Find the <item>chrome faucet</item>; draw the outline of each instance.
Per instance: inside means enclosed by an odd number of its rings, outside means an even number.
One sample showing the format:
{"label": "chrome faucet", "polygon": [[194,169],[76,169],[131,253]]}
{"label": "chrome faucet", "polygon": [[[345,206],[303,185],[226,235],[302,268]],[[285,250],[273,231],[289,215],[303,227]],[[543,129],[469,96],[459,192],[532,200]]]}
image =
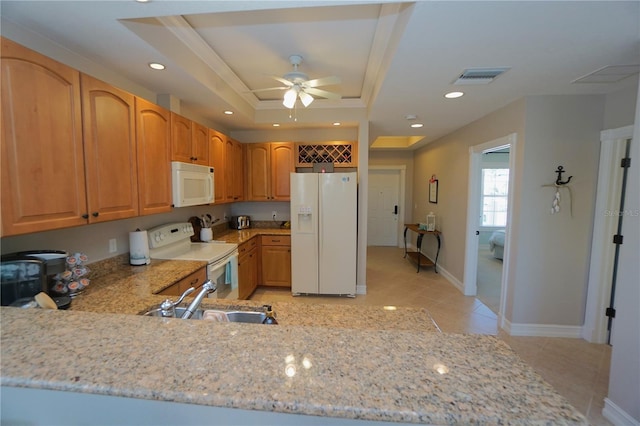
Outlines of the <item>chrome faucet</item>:
{"label": "chrome faucet", "polygon": [[212,293],[216,290],[216,285],[208,279],[203,285],[200,291],[195,297],[181,317],[183,319],[189,319],[197,309],[200,305],[205,296]]}
{"label": "chrome faucet", "polygon": [[178,300],[174,302],[167,298],[160,306],[160,316],[167,318],[171,318],[175,317],[175,306],[179,305],[183,300],[186,296],[195,291],[195,287],[191,287],[182,294]]}

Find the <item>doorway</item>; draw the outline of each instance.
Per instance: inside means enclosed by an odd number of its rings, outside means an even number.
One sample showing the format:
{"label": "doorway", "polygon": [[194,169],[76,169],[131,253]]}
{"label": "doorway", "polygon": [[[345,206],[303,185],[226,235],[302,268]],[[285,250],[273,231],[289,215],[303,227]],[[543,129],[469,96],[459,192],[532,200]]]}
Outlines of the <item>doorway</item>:
{"label": "doorway", "polygon": [[621,159],[625,157],[628,144],[633,136],[633,125],[601,132],[601,147],[596,198],[596,202],[589,278],[585,316],[582,337],[592,343],[605,343],[608,339],[608,320],[605,314],[611,300],[615,261],[615,246],[612,242],[612,236],[617,233],[622,195],[624,169],[621,166]]}
{"label": "doorway", "polygon": [[500,313],[499,308],[502,278],[505,234],[509,188],[509,167],[510,147],[491,148],[483,151],[481,158],[479,182],[480,199],[479,203],[480,215],[478,227],[478,261],[476,278],[477,290],[477,297],[496,314]]}
{"label": "doorway", "polygon": [[[504,137],[471,147],[470,150],[468,194],[464,283],[464,294],[468,296],[477,296],[479,291],[478,284],[478,278],[483,279],[479,273],[480,250],[491,246],[489,241],[495,230],[504,229],[500,250],[493,252],[489,250],[481,254],[490,256],[485,260],[494,262],[494,266],[501,264],[500,273],[493,276],[501,282],[494,285],[494,292],[500,293],[495,295],[492,310],[495,310],[501,324],[504,319],[505,304],[508,279],[509,253],[511,229],[511,213],[513,209],[513,198],[507,190],[506,200],[496,201],[503,196],[494,192],[493,197],[486,197],[491,194],[483,194],[482,182],[483,172],[483,156],[488,153],[508,149],[508,157],[504,159],[504,164],[508,165],[508,188],[513,188],[515,170],[516,144],[517,138],[515,133]],[[504,215],[503,226],[486,226],[490,223],[495,224],[493,220],[489,221],[491,215],[497,214]],[[494,207],[498,204],[502,206],[506,203],[506,213],[503,208],[483,209],[484,202],[493,203]],[[481,246],[481,230],[487,232],[483,232]]]}
{"label": "doorway", "polygon": [[369,170],[368,193],[368,219],[367,246],[392,246],[401,247],[400,234],[400,228],[404,223],[404,186],[405,170],[404,166],[371,166]]}

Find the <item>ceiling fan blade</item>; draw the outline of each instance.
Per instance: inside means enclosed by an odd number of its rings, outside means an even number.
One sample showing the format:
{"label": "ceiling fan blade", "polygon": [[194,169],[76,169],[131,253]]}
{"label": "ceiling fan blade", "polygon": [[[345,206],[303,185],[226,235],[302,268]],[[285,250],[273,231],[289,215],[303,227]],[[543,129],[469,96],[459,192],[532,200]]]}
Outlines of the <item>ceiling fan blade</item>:
{"label": "ceiling fan blade", "polygon": [[339,94],[320,89],[312,88],[305,88],[304,91],[309,94],[318,96],[329,99],[341,99],[341,95]]}
{"label": "ceiling fan blade", "polygon": [[269,76],[269,77],[281,82],[282,83],[289,87],[293,86],[294,83],[290,81],[280,77],[276,76]]}
{"label": "ceiling fan blade", "polygon": [[287,86],[281,86],[279,87],[275,87],[259,89],[252,90],[248,91],[252,93],[256,92],[269,91],[278,90],[282,90],[289,89],[289,87]]}
{"label": "ceiling fan blade", "polygon": [[341,81],[339,77],[335,76],[330,76],[328,77],[327,77],[311,80],[304,82],[305,86],[313,88],[316,87],[320,86],[333,85],[340,84]]}

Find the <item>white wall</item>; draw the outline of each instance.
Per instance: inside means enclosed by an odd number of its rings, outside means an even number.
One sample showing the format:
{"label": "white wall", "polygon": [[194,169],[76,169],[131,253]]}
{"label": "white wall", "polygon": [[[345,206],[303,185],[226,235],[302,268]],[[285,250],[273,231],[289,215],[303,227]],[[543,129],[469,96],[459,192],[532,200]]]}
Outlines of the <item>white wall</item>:
{"label": "white wall", "polygon": [[[443,241],[439,264],[461,283],[464,277],[465,229],[460,225],[466,223],[469,147],[492,140],[516,132],[520,147],[516,155],[516,173],[512,190],[514,201],[511,241],[514,255],[509,269],[507,303],[504,315],[510,323],[537,325],[559,325],[580,327],[583,321],[596,184],[600,134],[604,113],[605,96],[535,96],[517,101],[415,152],[414,197],[414,220],[433,209],[438,217]],[[549,214],[554,191],[541,185],[554,182],[556,177],[554,172],[560,164],[573,176],[573,218],[569,215],[568,203],[563,204],[563,211],[557,215]],[[428,204],[425,184],[433,173],[439,178],[438,205]]]}
{"label": "white wall", "polygon": [[636,105],[636,94],[638,90],[638,78],[629,77],[629,81],[626,87],[615,92],[611,93],[606,96],[603,130],[617,128],[631,125],[634,121]]}
{"label": "white wall", "polygon": [[640,286],[637,281],[640,274],[639,254],[640,250],[640,90],[638,90],[635,117],[634,136],[632,142],[630,156],[632,160],[627,183],[622,231],[624,242],[620,247],[615,307],[616,311],[612,334],[612,350],[608,399],[605,400],[605,408],[603,412],[614,424],[634,424],[640,424]]}
{"label": "white wall", "polygon": [[[518,238],[512,241],[513,252],[519,261],[513,272],[512,323],[582,326],[585,305],[598,165],[600,136],[604,111],[604,96],[537,96],[527,98],[525,117],[525,137],[522,146],[523,162],[519,168],[522,173],[520,191],[522,195],[518,212]],[[561,189],[561,212],[556,214],[549,214],[556,189],[541,187],[555,182],[557,176],[554,172],[559,165],[567,171],[563,176],[564,180],[573,175],[570,185],[572,210],[571,215],[569,190]]]}
{"label": "white wall", "polygon": [[[430,210],[436,214],[437,227],[442,233],[442,246],[438,262],[439,269],[445,270],[462,284],[464,276],[467,204],[468,193],[469,151],[470,147],[503,137],[512,133],[517,133],[518,141],[522,139],[524,132],[524,116],[525,100],[521,99],[506,106],[416,151],[414,155],[414,165],[412,221],[417,222],[423,219]],[[434,173],[439,181],[438,204],[428,203],[428,181]],[[429,254],[435,254],[435,239],[424,239],[422,248]],[[512,191],[517,200],[518,195],[517,187]]]}

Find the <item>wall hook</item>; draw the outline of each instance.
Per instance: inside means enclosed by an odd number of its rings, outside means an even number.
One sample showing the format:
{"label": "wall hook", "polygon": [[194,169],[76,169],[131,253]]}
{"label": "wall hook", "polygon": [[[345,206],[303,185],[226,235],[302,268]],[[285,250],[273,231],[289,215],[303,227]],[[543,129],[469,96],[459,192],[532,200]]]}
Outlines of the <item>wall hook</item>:
{"label": "wall hook", "polygon": [[567,180],[563,182],[561,179],[562,179],[562,173],[566,172],[565,171],[563,168],[563,166],[558,166],[557,170],[555,171],[558,175],[556,180],[555,183],[557,185],[565,185],[569,183],[573,176],[569,176]]}

